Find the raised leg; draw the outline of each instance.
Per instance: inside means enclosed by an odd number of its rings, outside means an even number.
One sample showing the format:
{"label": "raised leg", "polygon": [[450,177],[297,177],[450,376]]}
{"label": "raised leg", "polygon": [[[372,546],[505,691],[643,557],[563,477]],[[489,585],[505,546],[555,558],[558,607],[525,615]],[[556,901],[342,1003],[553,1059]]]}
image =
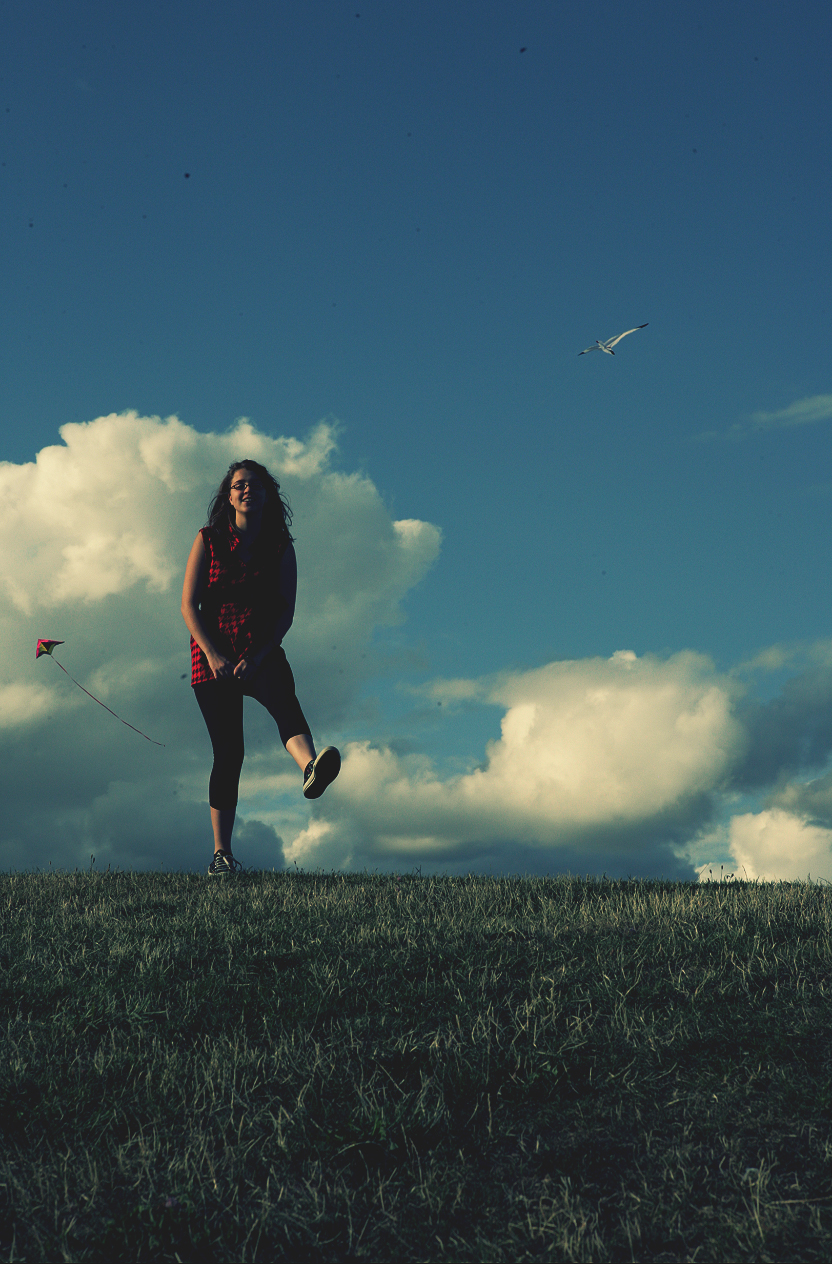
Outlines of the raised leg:
{"label": "raised leg", "polygon": [[300,768],[304,772],[309,762],[314,760],[316,756],[315,748],[311,735],[307,733],[294,736],[288,739],[285,744],[286,749]]}

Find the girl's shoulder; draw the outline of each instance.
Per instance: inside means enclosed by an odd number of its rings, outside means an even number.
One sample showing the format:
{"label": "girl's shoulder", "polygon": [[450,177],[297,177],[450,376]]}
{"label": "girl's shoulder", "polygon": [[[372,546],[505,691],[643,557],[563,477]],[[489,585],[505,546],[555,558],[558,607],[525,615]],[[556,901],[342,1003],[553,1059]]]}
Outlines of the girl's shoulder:
{"label": "girl's shoulder", "polygon": [[221,526],[204,526],[200,531],[206,558],[212,568],[220,567],[225,570],[231,564],[232,552],[230,532],[224,531]]}
{"label": "girl's shoulder", "polygon": [[218,534],[215,527],[205,526],[200,529],[199,535],[202,539],[207,556],[211,556],[218,541]]}
{"label": "girl's shoulder", "polygon": [[286,532],[268,530],[260,534],[254,548],[255,553],[261,558],[271,563],[280,563],[288,550],[292,548],[292,537]]}

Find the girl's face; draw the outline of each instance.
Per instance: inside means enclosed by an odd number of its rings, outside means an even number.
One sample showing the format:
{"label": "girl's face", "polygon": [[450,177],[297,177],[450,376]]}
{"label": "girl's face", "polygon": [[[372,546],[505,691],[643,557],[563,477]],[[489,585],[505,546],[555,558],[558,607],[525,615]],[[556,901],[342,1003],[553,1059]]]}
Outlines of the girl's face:
{"label": "girl's face", "polygon": [[229,501],[232,507],[237,513],[245,515],[256,514],[262,510],[266,497],[265,490],[257,472],[242,466],[235,470],[232,477],[229,495]]}

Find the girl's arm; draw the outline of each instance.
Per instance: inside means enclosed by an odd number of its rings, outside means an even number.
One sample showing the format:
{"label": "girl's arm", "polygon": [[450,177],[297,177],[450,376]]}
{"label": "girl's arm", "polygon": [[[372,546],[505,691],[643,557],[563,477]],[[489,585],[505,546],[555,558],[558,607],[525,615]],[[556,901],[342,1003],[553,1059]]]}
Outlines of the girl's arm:
{"label": "girl's arm", "polygon": [[200,614],[199,604],[208,576],[208,563],[201,534],[196,537],[187,562],[182,596],[181,611],[187,626],[194,639],[205,654],[214,677],[232,676],[234,665],[216,650],[211,641]]}

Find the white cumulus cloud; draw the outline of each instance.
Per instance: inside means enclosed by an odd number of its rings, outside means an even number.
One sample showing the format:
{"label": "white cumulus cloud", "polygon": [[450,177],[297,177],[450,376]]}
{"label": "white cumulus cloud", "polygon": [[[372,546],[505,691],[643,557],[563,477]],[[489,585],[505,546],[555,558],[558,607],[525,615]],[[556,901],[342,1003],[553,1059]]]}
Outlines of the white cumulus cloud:
{"label": "white cumulus cloud", "polygon": [[361,855],[366,863],[394,856],[415,863],[440,857],[446,862],[475,855],[510,860],[512,847],[544,852],[554,866],[594,849],[636,869],[658,832],[666,842],[693,829],[707,809],[708,798],[726,778],[745,746],[745,733],[733,713],[735,686],[703,656],[688,652],[664,660],[620,651],[611,658],[553,663],[532,671],[508,673],[478,682],[433,682],[430,693],[450,700],[478,695],[483,704],[502,708],[501,737],[488,746],[484,763],[462,774],[445,776],[423,755],[398,756],[393,750],[356,742],[349,747],[336,791],[317,810],[328,829],[299,836],[291,845],[292,858],[328,865]]}
{"label": "white cumulus cloud", "polygon": [[771,881],[823,880],[832,881],[832,829],[778,808],[773,808],[757,813],[747,813],[731,818],[729,833],[729,845],[738,878]]}

